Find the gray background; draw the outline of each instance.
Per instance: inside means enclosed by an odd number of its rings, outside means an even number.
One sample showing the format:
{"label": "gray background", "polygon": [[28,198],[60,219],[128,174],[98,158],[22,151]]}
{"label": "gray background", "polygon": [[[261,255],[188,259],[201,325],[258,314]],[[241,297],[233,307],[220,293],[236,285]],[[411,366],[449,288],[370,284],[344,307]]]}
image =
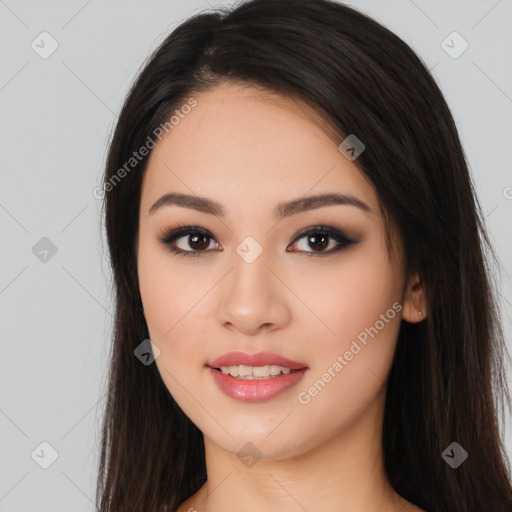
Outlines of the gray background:
{"label": "gray background", "polygon": [[[195,12],[222,4],[213,0],[175,1],[30,1],[0,0],[0,47],[2,51],[0,72],[1,174],[0,203],[1,262],[0,269],[1,344],[0,373],[0,511],[93,511],[98,434],[104,379],[112,320],[110,282],[99,213],[100,204],[91,193],[100,182],[108,138],[126,93],[138,69],[151,50],[179,23]],[[457,121],[492,240],[504,269],[498,277],[505,334],[511,348],[512,270],[512,246],[509,221],[512,213],[511,138],[512,90],[511,43],[512,0],[451,1],[397,0],[383,2],[366,0],[353,3],[398,34],[418,52],[428,67],[432,69]],[[504,427],[508,453],[512,453],[512,425],[509,417]],[[51,50],[52,39],[39,35],[46,30],[59,46],[47,59],[39,56]],[[51,449],[41,443],[48,442],[59,456],[46,470],[38,465],[51,462]],[[459,56],[465,44],[453,31],[457,31],[470,46]],[[58,250],[52,255],[50,244]]]}

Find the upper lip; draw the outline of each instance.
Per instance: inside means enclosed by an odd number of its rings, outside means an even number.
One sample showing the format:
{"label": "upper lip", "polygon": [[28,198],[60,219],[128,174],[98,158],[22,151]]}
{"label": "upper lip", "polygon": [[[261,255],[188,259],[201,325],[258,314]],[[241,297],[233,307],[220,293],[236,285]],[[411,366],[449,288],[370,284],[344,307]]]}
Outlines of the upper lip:
{"label": "upper lip", "polygon": [[260,366],[273,365],[285,367],[296,370],[308,367],[303,363],[297,362],[272,352],[266,351],[250,354],[238,351],[227,353],[218,357],[208,364],[209,367],[214,368],[219,368],[223,366],[236,366],[240,365],[249,366]]}

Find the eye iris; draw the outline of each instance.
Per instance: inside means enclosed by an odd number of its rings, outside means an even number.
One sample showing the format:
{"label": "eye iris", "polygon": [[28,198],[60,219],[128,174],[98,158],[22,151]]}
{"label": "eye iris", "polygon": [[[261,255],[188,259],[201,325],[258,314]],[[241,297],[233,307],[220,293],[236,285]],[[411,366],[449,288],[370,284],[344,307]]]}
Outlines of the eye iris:
{"label": "eye iris", "polygon": [[[329,237],[325,235],[321,234],[313,234],[308,236],[308,241],[310,244],[312,243],[312,247],[321,250],[328,246],[328,241]],[[316,243],[311,241],[319,238],[323,239],[320,243]]]}
{"label": "eye iris", "polygon": [[[194,234],[189,236],[191,242],[189,242],[190,246],[194,249],[201,250],[203,250],[207,248],[209,244],[207,235],[198,234]],[[197,242],[198,239],[203,240],[202,244]]]}

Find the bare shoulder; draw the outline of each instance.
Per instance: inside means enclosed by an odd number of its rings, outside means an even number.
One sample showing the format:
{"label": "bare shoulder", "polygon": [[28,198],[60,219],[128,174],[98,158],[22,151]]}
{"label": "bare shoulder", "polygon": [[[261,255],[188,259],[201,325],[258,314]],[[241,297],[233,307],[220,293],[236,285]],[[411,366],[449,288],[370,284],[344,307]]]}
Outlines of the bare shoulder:
{"label": "bare shoulder", "polygon": [[[202,512],[199,504],[202,489],[191,496],[180,505],[176,512]],[[403,504],[399,512],[428,512],[408,501],[403,500]]]}
{"label": "bare shoulder", "polygon": [[202,512],[202,511],[199,505],[200,499],[202,495],[202,491],[205,489],[203,485],[197,492],[192,495],[181,504],[175,512]]}
{"label": "bare shoulder", "polygon": [[196,509],[191,505],[190,498],[189,498],[179,506],[176,512],[195,512]]}
{"label": "bare shoulder", "polygon": [[199,510],[198,509],[194,507],[192,497],[190,497],[181,504],[176,511],[177,512],[199,512]]}

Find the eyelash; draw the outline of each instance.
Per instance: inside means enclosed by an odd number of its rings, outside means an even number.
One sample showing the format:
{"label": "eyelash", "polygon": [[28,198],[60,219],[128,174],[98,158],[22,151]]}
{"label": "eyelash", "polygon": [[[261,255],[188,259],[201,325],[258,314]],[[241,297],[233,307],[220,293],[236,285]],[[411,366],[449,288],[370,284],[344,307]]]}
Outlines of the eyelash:
{"label": "eyelash", "polygon": [[[358,242],[350,239],[337,229],[326,226],[318,225],[306,228],[297,233],[292,243],[293,244],[308,235],[326,235],[329,239],[333,239],[339,243],[338,247],[325,252],[305,251],[300,251],[308,257],[319,256],[321,257],[333,254]],[[187,235],[198,234],[210,238],[214,240],[213,236],[206,230],[197,226],[178,225],[176,228],[166,231],[158,240],[166,246],[169,251],[175,254],[187,257],[196,257],[201,256],[208,252],[212,252],[212,250],[194,251],[193,250],[187,251],[175,248],[171,245],[174,241]]]}

